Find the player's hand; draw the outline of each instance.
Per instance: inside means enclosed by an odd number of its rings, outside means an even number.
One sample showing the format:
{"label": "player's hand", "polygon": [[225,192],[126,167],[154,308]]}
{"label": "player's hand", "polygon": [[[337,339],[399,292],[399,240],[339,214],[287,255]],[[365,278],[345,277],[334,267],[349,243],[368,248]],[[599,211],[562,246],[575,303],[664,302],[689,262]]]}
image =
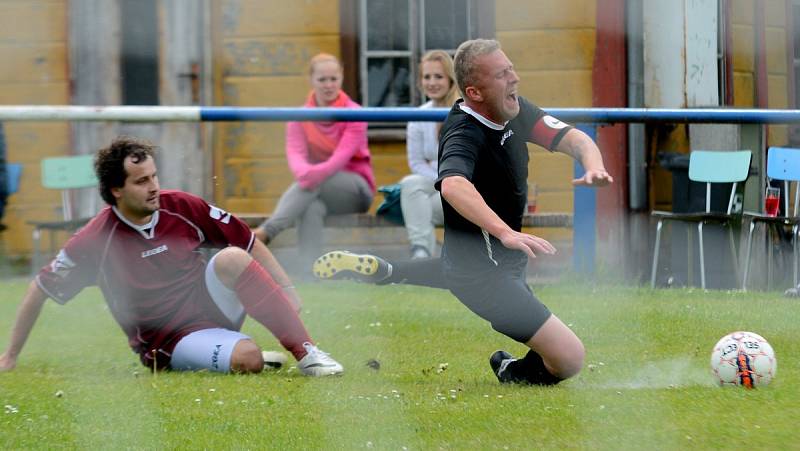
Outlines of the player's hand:
{"label": "player's hand", "polygon": [[541,254],[552,255],[556,253],[556,249],[551,243],[544,239],[534,235],[511,231],[508,234],[500,238],[502,244],[509,249],[516,249],[525,252],[531,258],[536,258],[536,254]]}
{"label": "player's hand", "polygon": [[16,366],[16,358],[11,357],[7,353],[3,353],[5,354],[0,355],[0,372],[3,372],[13,370]]}
{"label": "player's hand", "polygon": [[604,187],[613,183],[613,177],[604,170],[589,170],[591,171],[586,171],[583,177],[571,180],[574,186],[581,186]]}

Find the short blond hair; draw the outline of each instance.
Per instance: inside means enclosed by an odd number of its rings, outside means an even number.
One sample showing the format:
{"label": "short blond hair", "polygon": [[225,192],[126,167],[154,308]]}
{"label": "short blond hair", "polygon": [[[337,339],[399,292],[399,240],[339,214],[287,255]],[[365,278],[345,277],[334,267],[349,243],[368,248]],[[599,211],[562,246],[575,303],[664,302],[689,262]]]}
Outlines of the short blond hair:
{"label": "short blond hair", "polygon": [[475,39],[463,42],[456,51],[454,59],[454,69],[458,86],[463,96],[466,97],[465,89],[469,86],[473,86],[477,83],[476,68],[476,59],[480,56],[488,54],[501,49],[500,43],[496,40],[490,39]]}
{"label": "short blond hair", "polygon": [[333,62],[337,64],[342,71],[342,66],[338,58],[334,55],[322,52],[315,55],[310,59],[309,64],[309,76],[313,75],[316,65],[323,62]]}

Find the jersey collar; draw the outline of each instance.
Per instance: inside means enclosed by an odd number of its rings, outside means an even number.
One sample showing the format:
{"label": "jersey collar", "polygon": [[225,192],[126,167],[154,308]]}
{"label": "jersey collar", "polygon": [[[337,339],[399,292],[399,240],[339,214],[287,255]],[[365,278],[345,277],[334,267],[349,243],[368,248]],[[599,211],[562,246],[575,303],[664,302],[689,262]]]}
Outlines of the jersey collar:
{"label": "jersey collar", "polygon": [[154,238],[154,233],[155,227],[158,222],[159,216],[159,211],[157,210],[152,214],[151,219],[148,223],[142,225],[138,225],[131,222],[121,214],[121,213],[115,206],[111,206],[112,210],[121,221],[129,226],[141,234],[144,238],[149,239]]}
{"label": "jersey collar", "polygon": [[508,124],[508,120],[501,125],[494,122],[490,120],[474,110],[467,106],[463,102],[459,104],[461,110],[477,119],[480,122],[487,127],[494,130],[501,131],[505,129],[506,124]]}

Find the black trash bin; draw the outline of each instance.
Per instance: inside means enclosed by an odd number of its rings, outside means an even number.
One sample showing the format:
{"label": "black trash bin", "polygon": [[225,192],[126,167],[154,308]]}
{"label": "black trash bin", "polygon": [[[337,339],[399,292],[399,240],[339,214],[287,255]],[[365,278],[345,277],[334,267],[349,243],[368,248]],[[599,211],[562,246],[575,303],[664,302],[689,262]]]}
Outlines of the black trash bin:
{"label": "black trash bin", "polygon": [[[683,286],[691,285],[700,286],[701,277],[700,272],[697,224],[669,221],[664,226],[671,228],[669,251],[672,257],[660,259],[662,262],[658,272],[660,285]],[[674,152],[659,152],[657,158],[660,166],[670,171],[672,178],[672,197],[673,213],[704,212],[706,208],[706,183],[690,181],[688,175],[690,155]],[[734,257],[731,252],[727,229],[717,224],[705,224],[704,229],[704,242],[707,288],[738,288],[738,282],[735,274]],[[710,208],[713,212],[727,212],[732,184],[718,184],[712,184]],[[688,227],[692,227],[691,231],[692,241],[688,243]],[[689,253],[690,249],[692,269],[689,274]],[[738,237],[738,229],[733,236]],[[664,248],[662,253],[668,250]]]}

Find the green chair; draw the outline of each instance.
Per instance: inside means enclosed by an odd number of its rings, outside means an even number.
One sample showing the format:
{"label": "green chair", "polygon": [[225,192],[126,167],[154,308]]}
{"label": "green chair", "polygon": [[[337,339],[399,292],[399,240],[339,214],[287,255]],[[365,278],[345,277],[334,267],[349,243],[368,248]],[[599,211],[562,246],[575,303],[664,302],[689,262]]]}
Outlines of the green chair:
{"label": "green chair", "polygon": [[41,161],[41,182],[44,188],[61,190],[62,206],[61,205],[62,218],[50,221],[28,221],[34,228],[32,235],[34,252],[32,263],[32,271],[37,271],[42,264],[41,259],[41,237],[42,231],[49,231],[50,253],[54,252],[55,244],[55,234],[60,231],[73,232],[87,223],[91,217],[75,217],[72,201],[72,190],[95,187],[98,183],[94,172],[93,161],[93,155],[80,155],[76,156],[46,158]]}
{"label": "green chair", "polygon": [[[743,217],[750,220],[744,271],[742,282],[742,289],[746,291],[749,274],[753,232],[757,224],[763,224],[767,227],[768,237],[777,232],[779,228],[790,227],[791,231],[793,254],[793,287],[798,286],[798,268],[800,260],[798,245],[798,234],[800,227],[800,149],[777,147],[770,147],[767,156],[767,176],[769,180],[782,180],[784,187],[784,202],[783,215],[773,217],[762,213],[745,212]],[[767,262],[767,283],[771,281],[772,257],[772,246],[770,246]],[[793,184],[795,193],[791,210],[789,202]]]}
{"label": "green chair", "polygon": [[[677,221],[687,223],[696,223],[698,231],[698,242],[700,261],[701,287],[706,288],[705,260],[703,227],[707,223],[714,223],[727,226],[731,250],[734,257],[734,269],[737,273],[738,281],[738,268],[732,226],[740,220],[741,216],[732,213],[737,184],[747,179],[749,171],[752,152],[748,150],[736,151],[709,151],[697,150],[690,153],[689,170],[689,180],[706,183],[706,194],[705,211],[699,212],[679,213],[656,211],[652,212],[652,217],[657,218],[656,237],[651,276],[651,287],[655,287],[660,249],[660,244],[662,228],[665,221]],[[725,213],[711,211],[711,183],[732,183],[727,209]]]}

